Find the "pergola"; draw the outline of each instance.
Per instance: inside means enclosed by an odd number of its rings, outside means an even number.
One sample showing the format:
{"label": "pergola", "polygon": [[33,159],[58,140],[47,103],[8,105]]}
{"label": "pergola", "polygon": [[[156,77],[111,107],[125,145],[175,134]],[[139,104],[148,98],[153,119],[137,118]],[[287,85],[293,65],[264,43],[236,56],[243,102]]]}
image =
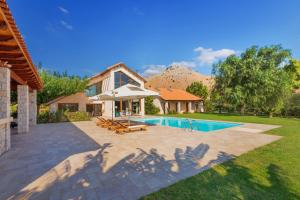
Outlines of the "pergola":
{"label": "pergola", "polygon": [[10,123],[12,119],[10,116],[10,94],[11,90],[17,90],[18,96],[18,133],[25,133],[29,131],[29,125],[36,125],[36,119],[37,108],[36,103],[36,91],[43,88],[42,82],[28,52],[24,41],[18,29],[11,13],[7,5],[5,0],[0,0],[0,155],[10,148]]}

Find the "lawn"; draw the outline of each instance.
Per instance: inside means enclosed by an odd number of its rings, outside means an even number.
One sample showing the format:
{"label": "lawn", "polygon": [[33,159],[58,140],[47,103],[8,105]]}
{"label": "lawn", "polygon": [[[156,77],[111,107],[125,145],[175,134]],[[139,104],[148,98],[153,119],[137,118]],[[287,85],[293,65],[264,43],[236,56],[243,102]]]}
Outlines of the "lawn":
{"label": "lawn", "polygon": [[204,172],[176,183],[168,187],[142,198],[143,199],[265,199],[300,199],[300,119],[284,118],[272,118],[252,116],[222,115],[216,114],[181,114],[172,116],[204,119],[254,123],[281,125],[281,127],[267,132],[269,134],[284,136],[280,140],[247,153],[237,158],[214,167]]}

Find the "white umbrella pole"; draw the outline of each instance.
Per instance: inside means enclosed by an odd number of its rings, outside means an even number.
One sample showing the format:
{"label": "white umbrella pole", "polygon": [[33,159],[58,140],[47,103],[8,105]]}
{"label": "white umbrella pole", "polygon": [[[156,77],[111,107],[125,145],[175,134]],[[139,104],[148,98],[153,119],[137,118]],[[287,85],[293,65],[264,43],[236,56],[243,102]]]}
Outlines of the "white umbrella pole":
{"label": "white umbrella pole", "polygon": [[114,108],[113,101],[112,99],[112,122],[113,120]]}
{"label": "white umbrella pole", "polygon": [[128,101],[129,108],[128,119],[128,123],[130,127],[130,121],[131,107],[131,103],[130,105],[131,101],[129,100],[128,99],[129,103]]}

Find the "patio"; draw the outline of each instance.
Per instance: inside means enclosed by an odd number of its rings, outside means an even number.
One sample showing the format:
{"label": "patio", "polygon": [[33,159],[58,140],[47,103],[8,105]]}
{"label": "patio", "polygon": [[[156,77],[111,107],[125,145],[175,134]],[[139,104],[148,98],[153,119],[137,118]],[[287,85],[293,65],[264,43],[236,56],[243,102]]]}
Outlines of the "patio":
{"label": "patio", "polygon": [[135,199],[169,185],[182,179],[196,174],[214,165],[225,161],[246,152],[279,139],[279,136],[262,134],[261,132],[275,128],[278,126],[255,124],[245,124],[241,126],[207,133],[191,132],[181,129],[157,126],[151,126],[148,131],[131,133],[123,135],[117,135],[108,130],[96,126],[92,120],[87,122],[44,124],[38,125],[31,128],[29,134],[12,136],[12,149],[0,157],[0,199],[66,199],[70,198],[77,199]]}

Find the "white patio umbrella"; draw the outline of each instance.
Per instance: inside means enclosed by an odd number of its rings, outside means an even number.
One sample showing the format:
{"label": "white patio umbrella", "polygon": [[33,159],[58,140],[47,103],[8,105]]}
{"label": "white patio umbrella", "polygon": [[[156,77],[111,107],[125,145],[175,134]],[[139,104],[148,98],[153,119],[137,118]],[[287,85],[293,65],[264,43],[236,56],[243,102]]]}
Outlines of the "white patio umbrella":
{"label": "white patio umbrella", "polygon": [[[101,100],[112,100],[112,104],[113,106],[113,101],[123,99],[121,100],[126,100],[139,99],[144,98],[150,96],[159,96],[159,93],[149,90],[130,84],[126,84],[126,85],[120,87],[116,89],[107,91],[95,96],[91,97],[90,96],[90,100],[96,101]],[[113,118],[113,109],[112,111],[112,120]]]}

